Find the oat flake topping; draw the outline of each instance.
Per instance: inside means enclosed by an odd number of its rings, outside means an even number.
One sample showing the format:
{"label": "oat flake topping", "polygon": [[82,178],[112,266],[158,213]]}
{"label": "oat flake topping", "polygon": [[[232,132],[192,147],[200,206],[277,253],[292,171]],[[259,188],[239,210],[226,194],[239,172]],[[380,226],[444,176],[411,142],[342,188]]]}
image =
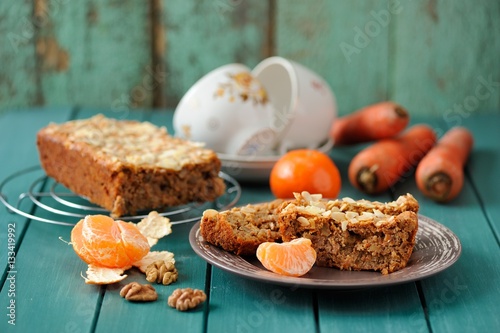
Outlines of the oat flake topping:
{"label": "oat flake topping", "polygon": [[180,170],[185,164],[204,162],[213,156],[215,152],[203,148],[203,144],[184,140],[170,136],[165,127],[158,127],[148,122],[110,119],[99,114],[88,119],[70,121],[62,124],[50,124],[46,131],[67,135],[69,146],[77,147],[83,144],[93,150],[95,154],[105,157],[108,162],[115,163],[132,164],[147,167],[157,167],[176,170]]}

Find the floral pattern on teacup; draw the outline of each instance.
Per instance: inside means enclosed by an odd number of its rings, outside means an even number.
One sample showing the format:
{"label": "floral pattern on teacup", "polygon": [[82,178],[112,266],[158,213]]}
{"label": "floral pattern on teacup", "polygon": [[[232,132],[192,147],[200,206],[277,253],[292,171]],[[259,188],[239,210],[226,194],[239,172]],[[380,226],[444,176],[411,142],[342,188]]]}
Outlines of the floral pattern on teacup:
{"label": "floral pattern on teacup", "polygon": [[224,97],[227,93],[230,102],[234,102],[238,96],[243,102],[250,100],[255,104],[260,104],[264,105],[268,102],[268,98],[266,90],[263,87],[249,72],[240,72],[235,74],[228,74],[229,79],[230,81],[226,83],[220,83],[214,94],[214,98]]}
{"label": "floral pattern on teacup", "polygon": [[327,93],[326,88],[323,84],[323,83],[317,80],[312,80],[311,83],[312,88],[317,91],[323,94]]}

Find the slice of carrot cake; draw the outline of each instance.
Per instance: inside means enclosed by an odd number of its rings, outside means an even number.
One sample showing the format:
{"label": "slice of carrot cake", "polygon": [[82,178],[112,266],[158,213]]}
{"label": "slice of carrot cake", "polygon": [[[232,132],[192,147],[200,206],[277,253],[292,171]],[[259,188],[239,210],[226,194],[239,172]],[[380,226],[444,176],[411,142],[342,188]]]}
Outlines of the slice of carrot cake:
{"label": "slice of carrot cake", "polygon": [[313,246],[317,253],[317,266],[335,267],[345,270],[372,270],[379,271],[384,275],[403,268],[407,265],[415,244],[415,239],[418,227],[418,202],[409,194],[400,197],[393,202],[385,203],[362,200],[356,201],[347,197],[341,200],[322,200],[321,195],[312,195],[306,192],[296,195],[296,199],[287,205],[283,205],[278,215],[278,220],[283,241],[290,241],[296,238],[303,237],[311,239]]}

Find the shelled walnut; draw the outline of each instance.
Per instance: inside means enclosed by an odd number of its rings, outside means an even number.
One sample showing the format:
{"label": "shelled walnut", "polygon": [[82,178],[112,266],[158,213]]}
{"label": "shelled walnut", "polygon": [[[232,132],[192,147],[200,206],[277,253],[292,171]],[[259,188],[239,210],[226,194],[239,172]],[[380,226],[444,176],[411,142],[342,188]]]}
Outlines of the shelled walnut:
{"label": "shelled walnut", "polygon": [[131,301],[143,302],[154,301],[158,299],[158,295],[154,287],[148,284],[142,285],[136,282],[132,282],[123,287],[120,292],[120,296],[125,298],[126,300]]}
{"label": "shelled walnut", "polygon": [[145,272],[147,281],[152,282],[162,283],[164,285],[168,285],[172,283],[177,281],[178,276],[178,272],[174,264],[175,263],[162,261],[156,261],[148,266],[147,267]]}
{"label": "shelled walnut", "polygon": [[186,311],[190,309],[194,308],[205,301],[207,296],[202,290],[189,288],[185,288],[183,289],[176,289],[168,299],[168,305],[175,308],[180,311]]}

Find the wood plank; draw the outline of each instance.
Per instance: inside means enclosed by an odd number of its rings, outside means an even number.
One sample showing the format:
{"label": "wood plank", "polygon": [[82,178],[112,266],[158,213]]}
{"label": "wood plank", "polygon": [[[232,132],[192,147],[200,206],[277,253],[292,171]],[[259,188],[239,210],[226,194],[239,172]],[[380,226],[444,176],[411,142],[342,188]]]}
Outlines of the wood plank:
{"label": "wood plank", "polygon": [[500,7],[500,2],[487,0],[472,2],[464,1],[403,1],[401,13],[397,17],[393,32],[393,41],[395,58],[390,69],[391,83],[391,98],[401,103],[413,112],[424,115],[439,114],[451,119],[462,113],[468,116],[472,113],[497,109],[500,101],[500,90],[498,86],[500,79],[500,66],[497,56],[500,50],[500,39],[493,37],[500,32],[500,23],[497,17]]}
{"label": "wood plank", "polygon": [[471,179],[475,189],[478,193],[481,205],[484,207],[487,217],[495,233],[497,241],[500,239],[500,207],[498,204],[500,197],[498,191],[500,187],[500,179],[497,171],[500,167],[500,150],[499,146],[500,138],[500,133],[498,130],[500,127],[500,115],[478,115],[464,120],[463,125],[473,132],[475,140],[474,147],[472,152],[466,169],[468,174]]}
{"label": "wood plank", "polygon": [[424,312],[417,293],[415,283],[406,283],[408,284],[379,288],[339,292],[329,291],[320,293],[319,308],[320,332],[344,332],[348,331],[359,332],[428,332]]}
{"label": "wood plank", "polygon": [[236,62],[252,67],[258,63],[261,59],[269,55],[267,31],[269,26],[268,17],[268,1],[250,2],[244,1],[216,1],[202,2],[194,0],[176,1],[164,1],[164,13],[163,17],[166,48],[164,58],[167,80],[164,93],[167,99],[167,106],[174,107],[180,99],[196,81],[211,70],[223,65]]}
{"label": "wood plank", "polygon": [[[318,73],[330,84],[336,96],[340,114],[346,114],[371,103],[386,99],[388,95],[387,78],[389,57],[391,56],[388,52],[389,32],[393,27],[393,18],[396,14],[391,14],[388,7],[387,1],[351,1],[347,2],[317,1],[312,3],[300,1],[277,1],[276,36],[276,54],[296,61],[310,68]],[[390,8],[395,12],[399,10]]]}
{"label": "wood plank", "polygon": [[42,79],[41,83],[44,99],[48,105],[80,105],[90,107],[106,107],[115,110],[127,110],[132,108],[151,105],[154,85],[154,71],[151,66],[150,45],[149,9],[148,4],[140,0],[129,0],[117,2],[110,0],[97,2],[88,0],[79,2],[61,2],[49,7],[48,18],[49,22],[40,33],[38,57],[42,63],[41,68]]}
{"label": "wood plank", "polygon": [[84,92],[79,86],[87,79],[82,67],[79,74],[77,69],[83,66],[85,55],[86,30],[85,32],[87,6],[85,2],[72,3],[59,1],[34,0],[34,16],[44,23],[37,31],[35,43],[36,47],[37,71],[40,81],[38,82],[40,93],[44,103],[48,105],[75,105],[75,97]]}
{"label": "wood plank", "polygon": [[[9,214],[3,205],[0,210],[0,219],[3,223],[0,232],[0,242],[4,247],[0,253],[0,261],[2,269],[2,283],[3,287],[0,296],[0,303],[8,307],[14,301],[15,309],[9,309],[5,314],[13,313],[15,317],[15,329],[20,331],[47,330],[61,325],[56,323],[52,323],[50,318],[56,319],[59,323],[61,319],[50,315],[50,308],[44,305],[55,299],[72,298],[68,296],[72,289],[60,288],[53,274],[60,274],[69,270],[57,252],[53,252],[54,247],[60,246],[63,248],[68,246],[58,240],[57,236],[65,236],[63,228],[59,228],[36,221],[27,222],[26,218],[16,214]],[[67,120],[71,114],[71,108],[52,108],[10,111],[0,116],[0,130],[4,144],[0,146],[0,154],[3,159],[0,180],[16,172],[38,164],[38,155],[36,147],[36,133],[39,129],[48,124],[49,120],[62,121]],[[14,205],[19,194],[27,191],[31,184],[40,174],[34,176],[29,173],[12,180],[2,190],[2,194],[6,195],[9,202]],[[13,319],[5,317],[0,322],[0,331],[5,332],[11,331],[14,327],[7,321]],[[8,238],[15,239],[15,260],[7,250]],[[21,208],[28,213],[34,205],[24,201]],[[10,258],[15,267],[7,267],[10,272],[6,272],[7,254]],[[15,226],[12,237],[8,236],[7,226],[11,224]],[[33,260],[35,252],[39,260]],[[27,236],[31,230],[32,238]],[[81,300],[85,300],[84,294]]]}
{"label": "wood plank", "polygon": [[[398,183],[395,189],[395,195],[411,192],[420,203],[420,213],[431,218],[448,227],[458,236],[462,245],[462,254],[458,261],[450,268],[436,275],[420,281],[427,318],[432,331],[464,331],[477,332],[492,331],[499,327],[500,321],[496,313],[496,307],[500,290],[494,282],[500,278],[500,255],[498,243],[488,222],[482,211],[480,202],[468,178],[460,195],[452,202],[445,204],[438,204],[423,196],[416,185],[412,174],[404,182]],[[445,122],[438,118],[434,121],[429,121],[438,133],[447,128]],[[484,158],[475,160],[476,152],[474,152],[471,161],[480,170],[487,170],[488,166],[479,166],[478,163],[489,163],[489,159]],[[494,132],[473,133],[490,139]],[[498,194],[491,199],[498,201]]]}
{"label": "wood plank", "polygon": [[306,289],[297,289],[293,287],[283,287],[245,279],[228,273],[216,268],[212,268],[212,274],[210,294],[210,312],[208,317],[207,332],[255,332],[261,330],[268,332],[276,331],[285,332],[311,332],[315,330],[314,302],[313,293]]}
{"label": "wood plank", "polygon": [[2,59],[2,65],[0,68],[0,111],[19,106],[30,105],[34,105],[40,102],[38,97],[36,67],[34,54],[35,52],[34,40],[36,25],[40,23],[33,20],[32,15],[33,10],[31,1],[17,1],[14,3],[7,1],[0,2],[0,46],[0,59]]}

